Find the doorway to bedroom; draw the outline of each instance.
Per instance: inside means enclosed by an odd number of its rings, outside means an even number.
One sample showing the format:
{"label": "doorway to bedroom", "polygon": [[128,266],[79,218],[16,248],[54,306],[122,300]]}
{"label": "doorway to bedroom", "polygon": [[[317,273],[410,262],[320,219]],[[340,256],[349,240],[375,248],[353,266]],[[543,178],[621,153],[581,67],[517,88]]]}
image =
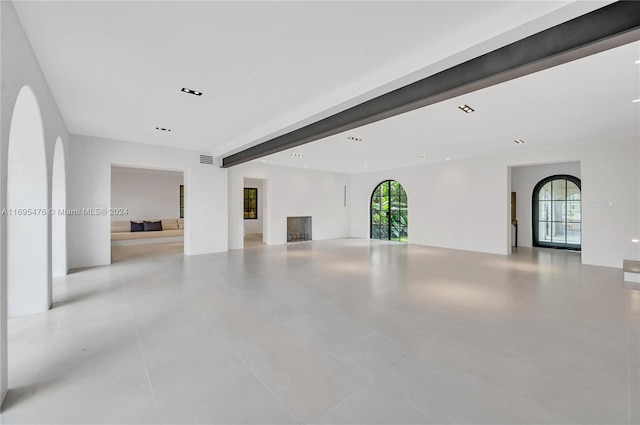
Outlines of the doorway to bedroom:
{"label": "doorway to bedroom", "polygon": [[141,168],[111,165],[111,192],[110,221],[112,262],[140,259],[146,259],[149,254],[180,254],[184,253],[185,211],[185,196],[184,175],[182,171]]}

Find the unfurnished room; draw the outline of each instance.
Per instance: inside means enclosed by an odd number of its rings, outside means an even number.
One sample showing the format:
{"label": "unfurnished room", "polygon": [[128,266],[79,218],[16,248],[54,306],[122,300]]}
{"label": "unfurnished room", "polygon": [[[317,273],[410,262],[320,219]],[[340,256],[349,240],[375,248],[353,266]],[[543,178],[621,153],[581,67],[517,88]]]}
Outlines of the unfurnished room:
{"label": "unfurnished room", "polygon": [[633,424],[640,424],[640,1],[46,1],[3,0],[0,5],[0,420],[1,424]]}

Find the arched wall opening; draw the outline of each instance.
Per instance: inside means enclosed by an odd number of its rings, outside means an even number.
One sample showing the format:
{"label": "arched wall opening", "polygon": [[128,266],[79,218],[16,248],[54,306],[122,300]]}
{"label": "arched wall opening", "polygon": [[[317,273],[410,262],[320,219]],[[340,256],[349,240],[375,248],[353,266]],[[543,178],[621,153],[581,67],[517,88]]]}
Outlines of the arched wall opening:
{"label": "arched wall opening", "polygon": [[49,271],[48,248],[48,205],[47,168],[43,125],[41,111],[36,97],[31,88],[24,86],[18,94],[11,121],[8,151],[7,184],[7,311],[9,318],[48,310],[51,304],[51,280]]}
{"label": "arched wall opening", "polygon": [[52,184],[52,211],[50,215],[51,219],[52,245],[51,262],[53,276],[65,276],[68,271],[67,258],[66,223],[66,215],[64,211],[66,208],[66,170],[64,146],[61,139],[59,137],[56,141],[53,161]]}

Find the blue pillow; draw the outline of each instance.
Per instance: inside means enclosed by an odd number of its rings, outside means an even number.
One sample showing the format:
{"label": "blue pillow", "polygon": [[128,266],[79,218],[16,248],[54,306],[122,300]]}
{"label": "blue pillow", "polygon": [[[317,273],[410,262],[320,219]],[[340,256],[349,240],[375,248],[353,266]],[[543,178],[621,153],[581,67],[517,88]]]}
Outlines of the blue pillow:
{"label": "blue pillow", "polygon": [[147,221],[143,221],[144,231],[163,231],[161,221],[151,222]]}
{"label": "blue pillow", "polygon": [[130,231],[133,232],[145,231],[144,227],[143,223],[138,223],[131,221],[130,224]]}

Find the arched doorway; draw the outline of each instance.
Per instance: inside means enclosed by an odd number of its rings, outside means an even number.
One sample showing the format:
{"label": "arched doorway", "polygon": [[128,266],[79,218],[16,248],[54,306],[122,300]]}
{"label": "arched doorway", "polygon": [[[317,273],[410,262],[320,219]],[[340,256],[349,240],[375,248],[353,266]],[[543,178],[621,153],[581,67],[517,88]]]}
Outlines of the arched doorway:
{"label": "arched doorway", "polygon": [[407,195],[401,184],[394,180],[386,180],[378,185],[372,193],[370,205],[370,237],[374,239],[378,239],[407,242],[408,238],[408,220]]}
{"label": "arched doorway", "polygon": [[7,300],[8,316],[13,317],[47,310],[51,304],[51,278],[48,257],[48,203],[47,170],[44,135],[41,112],[35,95],[29,87],[25,85],[18,94],[11,121],[8,151],[7,186]]}
{"label": "arched doorway", "polygon": [[53,162],[52,185],[52,211],[51,215],[52,245],[51,251],[52,265],[52,276],[65,276],[68,270],[67,265],[66,226],[66,215],[60,212],[66,208],[66,176],[64,146],[61,139],[59,137],[56,141]]}
{"label": "arched doorway", "polygon": [[568,175],[554,175],[541,180],[534,188],[532,201],[533,233],[533,246],[577,250],[581,250],[581,182],[579,178]]}

